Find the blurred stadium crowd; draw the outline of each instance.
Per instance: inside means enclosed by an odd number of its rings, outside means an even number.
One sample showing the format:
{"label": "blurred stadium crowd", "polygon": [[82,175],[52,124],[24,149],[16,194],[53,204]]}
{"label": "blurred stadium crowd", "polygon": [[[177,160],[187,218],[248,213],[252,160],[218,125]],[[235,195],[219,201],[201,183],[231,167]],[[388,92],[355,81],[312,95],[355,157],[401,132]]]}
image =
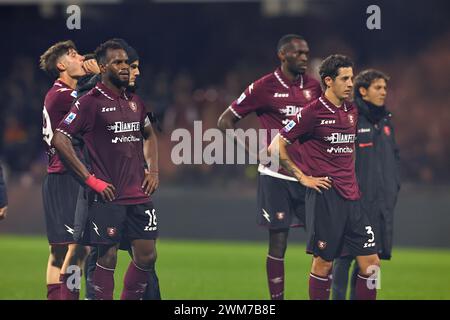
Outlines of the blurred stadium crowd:
{"label": "blurred stadium crowd", "polygon": [[[211,56],[219,54],[216,58],[205,58],[203,69],[199,71],[196,64],[184,63],[183,68],[170,68],[165,65],[159,66],[152,53],[137,45],[141,60],[141,76],[138,92],[157,116],[162,130],[159,134],[160,173],[163,184],[183,182],[195,183],[240,184],[248,182],[250,186],[256,178],[256,166],[187,165],[175,166],[170,159],[171,151],[174,144],[170,139],[172,131],[177,128],[193,129],[193,120],[201,120],[205,129],[215,127],[218,116],[254,80],[278,66],[274,50],[277,37],[258,37],[256,50],[265,57],[264,63],[254,60],[250,61],[250,54],[234,60],[231,68],[216,68],[219,72],[212,74],[204,71],[227,58],[227,49],[218,50],[216,41],[207,42],[201,52],[211,49]],[[310,42],[311,52],[309,73],[314,75],[319,61],[329,54],[337,52],[348,54],[357,60],[356,73],[368,67],[378,68],[391,76],[388,97],[388,106],[392,112],[402,159],[403,180],[421,183],[442,183],[450,180],[450,142],[450,110],[448,106],[450,82],[450,32],[435,37],[418,50],[411,54],[392,52],[388,58],[376,60],[372,56],[361,59],[359,55],[359,42],[336,37],[326,43],[307,38]],[[42,105],[45,94],[52,82],[38,67],[38,55],[21,54],[13,57],[0,76],[0,99],[2,103],[0,114],[1,146],[3,162],[9,173],[9,178],[25,184],[41,181],[44,174],[47,160],[41,140]],[[64,39],[47,37],[35,51],[44,51],[50,43]],[[243,122],[246,127],[259,126],[255,116]],[[232,32],[222,41],[231,41],[225,48],[232,47]],[[132,39],[129,44],[135,45],[136,40]]]}

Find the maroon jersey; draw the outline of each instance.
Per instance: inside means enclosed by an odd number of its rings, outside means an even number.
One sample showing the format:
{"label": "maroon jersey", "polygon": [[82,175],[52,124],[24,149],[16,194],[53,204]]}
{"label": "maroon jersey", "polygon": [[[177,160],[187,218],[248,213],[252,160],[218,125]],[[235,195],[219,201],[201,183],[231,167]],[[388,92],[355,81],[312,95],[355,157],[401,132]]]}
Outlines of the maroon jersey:
{"label": "maroon jersey", "polygon": [[76,102],[57,129],[71,139],[76,135],[81,135],[87,148],[93,173],[96,177],[114,185],[116,198],[113,203],[124,205],[145,203],[149,201],[149,197],[143,191],[141,186],[144,179],[143,130],[145,126],[150,125],[143,102],[139,97],[125,92],[118,95],[99,82],[94,88]]}
{"label": "maroon jersey", "polygon": [[316,177],[321,176],[327,176],[332,178],[332,184],[339,194],[345,198],[351,200],[359,199],[360,193],[355,173],[354,157],[357,121],[357,107],[345,101],[341,107],[337,107],[322,95],[321,97],[305,107],[301,112],[297,113],[292,119],[284,128],[280,130],[280,134],[288,143],[292,143],[300,139],[302,140],[302,157],[305,167],[305,173]]}
{"label": "maroon jersey", "polygon": [[43,139],[46,145],[46,149],[49,159],[48,167],[47,169],[48,173],[61,173],[66,171],[66,170],[54,147],[51,146],[51,141],[55,130],[61,121],[71,108],[73,102],[76,97],[76,91],[71,88],[60,80],[56,80],[52,88],[47,93],[44,101],[43,116],[43,125],[42,129]]}
{"label": "maroon jersey", "polygon": [[[290,120],[289,118],[294,115],[309,102],[319,97],[321,93],[321,88],[319,82],[307,75],[302,75],[294,82],[287,79],[279,67],[272,73],[268,74],[251,84],[242,94],[237,100],[233,102],[229,108],[238,118],[242,118],[252,112],[256,112],[262,128],[268,131],[265,143],[268,147],[272,139],[270,130],[274,129],[278,130],[284,127]],[[288,147],[288,152],[293,161],[301,167],[300,143],[296,140],[292,145]],[[289,176],[292,175],[282,168],[280,168],[279,173]]]}

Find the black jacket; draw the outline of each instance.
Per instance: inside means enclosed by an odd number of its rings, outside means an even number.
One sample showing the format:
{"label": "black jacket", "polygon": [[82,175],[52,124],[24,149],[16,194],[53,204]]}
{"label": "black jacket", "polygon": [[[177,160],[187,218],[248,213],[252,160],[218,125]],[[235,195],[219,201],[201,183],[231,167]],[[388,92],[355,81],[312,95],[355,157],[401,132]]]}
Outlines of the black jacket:
{"label": "black jacket", "polygon": [[8,203],[7,198],[6,185],[3,176],[2,168],[0,165],[0,208],[1,208],[5,207]]}
{"label": "black jacket", "polygon": [[369,105],[358,97],[355,101],[359,112],[357,131],[356,156],[356,173],[362,195],[361,200],[361,208],[368,216],[373,228],[380,258],[390,260],[392,248],[394,211],[400,186],[400,164],[399,151],[395,139],[394,130],[391,121],[392,114],[384,108]]}
{"label": "black jacket", "polygon": [[93,74],[89,74],[85,76],[78,80],[76,91],[77,91],[77,100],[88,92],[93,88],[94,88],[97,83],[101,80],[101,75],[99,74],[91,75]]}

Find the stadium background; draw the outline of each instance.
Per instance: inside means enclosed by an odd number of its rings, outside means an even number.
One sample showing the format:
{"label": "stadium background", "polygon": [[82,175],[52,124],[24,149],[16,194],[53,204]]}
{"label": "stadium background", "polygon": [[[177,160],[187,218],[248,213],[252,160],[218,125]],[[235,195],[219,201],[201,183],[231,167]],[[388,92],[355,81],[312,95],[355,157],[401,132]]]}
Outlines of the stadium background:
{"label": "stadium background", "polygon": [[[388,105],[393,114],[398,143],[401,151],[403,184],[396,212],[393,261],[385,263],[387,279],[380,298],[393,299],[450,299],[449,275],[426,281],[427,274],[444,275],[450,268],[450,125],[450,76],[450,23],[448,17],[450,6],[446,1],[331,1],[276,0],[254,1],[80,1],[82,30],[67,30],[67,2],[61,1],[0,1],[3,67],[0,77],[0,141],[1,159],[7,174],[10,200],[8,218],[0,223],[0,299],[44,299],[44,281],[46,258],[45,228],[41,196],[41,184],[45,172],[46,160],[40,136],[42,101],[53,81],[38,69],[38,56],[55,41],[73,39],[81,53],[91,53],[99,43],[112,37],[122,37],[138,50],[141,60],[140,94],[157,115],[162,129],[159,138],[161,186],[154,198],[158,209],[161,234],[159,267],[163,296],[176,299],[203,298],[267,298],[263,265],[264,261],[266,232],[255,225],[256,166],[174,165],[169,158],[173,144],[169,134],[178,127],[193,131],[193,120],[202,120],[203,129],[214,127],[220,114],[253,80],[274,69],[278,64],[274,47],[280,36],[287,33],[304,34],[311,49],[309,73],[314,75],[321,59],[332,53],[345,53],[354,59],[357,72],[369,67],[381,69],[390,75]],[[306,298],[306,274],[310,259],[303,254],[303,232],[296,230],[290,234],[294,245],[288,251],[288,269],[300,288],[288,287],[288,298]],[[218,285],[217,290],[209,290],[207,285],[221,278],[236,281],[233,272],[250,280],[243,290]],[[366,9],[372,3],[381,7],[381,30],[368,30]],[[188,268],[194,268],[197,286],[186,283],[187,291],[182,285]],[[242,122],[244,128],[258,125],[255,116]],[[249,259],[247,265],[231,260],[234,255]],[[411,293],[406,283],[412,281],[420,292]],[[187,268],[173,271],[173,264],[184,264]],[[23,282],[17,287],[12,284],[13,278]],[[27,266],[20,272],[18,260]],[[206,265],[198,259],[215,260]],[[399,272],[405,281],[389,282],[398,279]],[[23,279],[23,272],[28,273],[28,282]]]}

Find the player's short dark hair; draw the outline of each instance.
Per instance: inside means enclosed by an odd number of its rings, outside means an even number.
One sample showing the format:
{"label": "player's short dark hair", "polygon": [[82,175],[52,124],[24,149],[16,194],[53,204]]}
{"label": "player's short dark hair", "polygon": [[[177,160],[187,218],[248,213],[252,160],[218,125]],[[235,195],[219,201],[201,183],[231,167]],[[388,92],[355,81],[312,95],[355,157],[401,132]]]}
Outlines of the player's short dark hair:
{"label": "player's short dark hair", "polygon": [[69,52],[70,48],[71,49],[77,50],[74,42],[69,40],[58,42],[53,45],[44,52],[40,57],[40,68],[55,78],[59,76],[60,71],[57,67],[57,63],[60,58]]}
{"label": "player's short dark hair", "polygon": [[347,56],[338,54],[328,56],[325,60],[323,60],[319,68],[319,74],[321,78],[323,86],[326,86],[324,80],[326,77],[330,77],[334,80],[338,75],[339,69],[347,67],[353,67],[353,63],[351,59]]}
{"label": "player's short dark hair", "polygon": [[368,69],[361,72],[355,77],[354,82],[354,96],[357,97],[361,97],[359,90],[362,87],[366,89],[368,89],[373,81],[379,79],[384,79],[387,83],[390,78],[390,77],[381,71],[373,69]]}
{"label": "player's short dark hair", "polygon": [[128,57],[128,61],[130,64],[134,62],[139,60],[139,56],[136,50],[125,41],[124,39],[120,38],[114,38],[110,40],[112,40],[117,42],[121,44],[126,52],[127,52]]}
{"label": "player's short dark hair", "polygon": [[277,52],[279,52],[285,45],[289,43],[293,40],[296,39],[300,40],[304,40],[305,39],[301,36],[296,34],[286,34],[279,39],[277,46]]}
{"label": "player's short dark hair", "polygon": [[108,40],[97,47],[94,53],[99,64],[105,64],[106,62],[107,51],[110,50],[122,49],[125,50],[125,49],[122,44],[116,41],[112,40]]}

